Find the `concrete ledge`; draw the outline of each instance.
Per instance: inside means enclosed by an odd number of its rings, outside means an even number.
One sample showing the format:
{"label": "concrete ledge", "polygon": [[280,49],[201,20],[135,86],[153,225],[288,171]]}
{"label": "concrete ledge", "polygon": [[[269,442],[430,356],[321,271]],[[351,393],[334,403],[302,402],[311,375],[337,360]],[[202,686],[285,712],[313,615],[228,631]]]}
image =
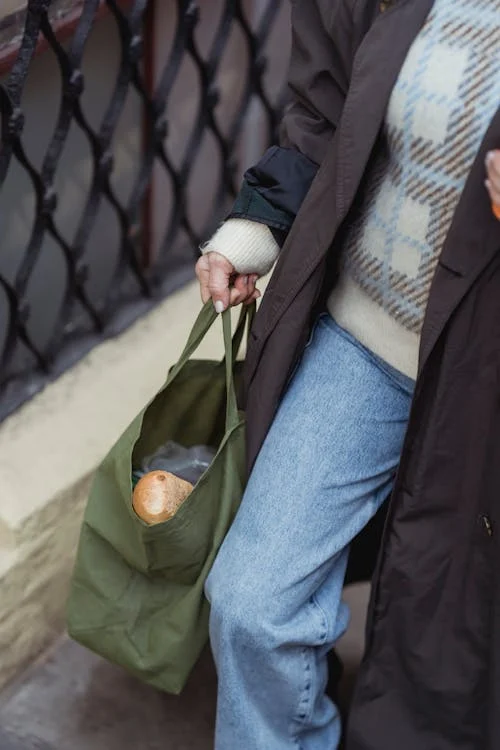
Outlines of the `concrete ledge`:
{"label": "concrete ledge", "polygon": [[[46,646],[63,628],[65,600],[84,506],[93,471],[125,427],[161,385],[169,368],[178,358],[201,304],[196,283],[172,296],[121,336],[98,347],[76,366],[0,426],[0,687],[12,678]],[[217,322],[199,351],[200,357],[222,356],[222,336]]]}
{"label": "concrete ledge", "polygon": [[[80,523],[90,483],[89,477],[61,495],[31,519],[35,527],[37,519],[41,523],[39,536],[29,549],[18,548],[16,556],[12,556],[10,568],[4,574],[0,582],[0,687],[12,679],[59,635],[64,628],[64,607],[78,536]],[[56,520],[55,524],[48,521],[51,516]]]}

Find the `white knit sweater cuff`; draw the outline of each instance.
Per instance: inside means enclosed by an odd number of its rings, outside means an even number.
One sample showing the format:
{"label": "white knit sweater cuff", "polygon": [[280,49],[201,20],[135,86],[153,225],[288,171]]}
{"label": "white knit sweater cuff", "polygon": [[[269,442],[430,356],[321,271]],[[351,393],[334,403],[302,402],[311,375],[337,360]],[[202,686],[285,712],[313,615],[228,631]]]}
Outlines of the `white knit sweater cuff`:
{"label": "white knit sweater cuff", "polygon": [[267,225],[249,220],[247,219],[230,219],[223,223],[212,237],[202,248],[202,253],[205,254],[214,251],[225,257],[233,266],[238,274],[256,274],[263,276],[268,273],[274,264],[279,254],[279,246]]}

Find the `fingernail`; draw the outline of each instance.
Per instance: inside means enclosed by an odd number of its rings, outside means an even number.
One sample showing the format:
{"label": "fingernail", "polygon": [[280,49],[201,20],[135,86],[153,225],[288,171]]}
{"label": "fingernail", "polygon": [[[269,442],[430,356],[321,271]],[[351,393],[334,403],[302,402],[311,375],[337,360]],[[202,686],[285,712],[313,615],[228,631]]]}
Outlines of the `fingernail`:
{"label": "fingernail", "polygon": [[225,306],[223,302],[224,301],[219,300],[215,302],[215,310],[217,314],[221,314],[225,310]]}
{"label": "fingernail", "polygon": [[249,282],[249,277],[247,274],[244,278],[244,285],[247,286]]}
{"label": "fingernail", "polygon": [[491,188],[491,184],[490,180],[485,180],[484,184],[487,189],[490,190]]}
{"label": "fingernail", "polygon": [[495,156],[495,152],[493,151],[489,151],[486,155],[486,164],[488,165],[491,163]]}

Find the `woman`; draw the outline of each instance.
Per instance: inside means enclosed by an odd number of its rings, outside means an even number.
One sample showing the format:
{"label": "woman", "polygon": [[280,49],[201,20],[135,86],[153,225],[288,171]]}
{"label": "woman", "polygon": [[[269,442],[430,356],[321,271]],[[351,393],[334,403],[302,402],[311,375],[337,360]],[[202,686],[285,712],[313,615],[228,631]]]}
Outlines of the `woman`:
{"label": "woman", "polygon": [[372,596],[366,655],[360,672],[346,739],[348,750],[492,750],[500,744],[498,656],[494,639],[500,602],[493,573],[500,484],[500,223],[491,206],[500,202],[500,0],[297,0],[292,4],[293,46],[290,79],[294,100],[284,119],[282,142],[248,173],[230,218],[207,244],[197,267],[203,300],[212,298],[217,310],[257,298],[255,282],[279,260],[255,322],[247,358],[247,405],[250,478],[242,506],[211,571],[205,590],[212,605],[211,639],[219,680],[215,750],[332,750],[340,745],[339,711],[325,694],[328,652],[347,627],[349,614],[341,596],[350,543],[392,491],[387,527]]}

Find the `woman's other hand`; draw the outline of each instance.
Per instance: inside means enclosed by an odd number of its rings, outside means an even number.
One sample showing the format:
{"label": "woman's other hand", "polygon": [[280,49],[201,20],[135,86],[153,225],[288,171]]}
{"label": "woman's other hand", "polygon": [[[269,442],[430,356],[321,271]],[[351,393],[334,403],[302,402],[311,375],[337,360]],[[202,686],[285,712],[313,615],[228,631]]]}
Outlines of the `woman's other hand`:
{"label": "woman's other hand", "polygon": [[487,179],[485,183],[491,199],[494,213],[496,217],[500,220],[500,150],[491,151],[487,154],[486,159]]}
{"label": "woman's other hand", "polygon": [[255,274],[244,275],[235,273],[233,265],[222,255],[214,251],[211,251],[202,256],[196,264],[196,272],[200,285],[201,296],[204,303],[212,299],[217,313],[221,313],[229,307],[241,304],[249,304],[260,297],[261,293],[255,286],[259,277]]}

